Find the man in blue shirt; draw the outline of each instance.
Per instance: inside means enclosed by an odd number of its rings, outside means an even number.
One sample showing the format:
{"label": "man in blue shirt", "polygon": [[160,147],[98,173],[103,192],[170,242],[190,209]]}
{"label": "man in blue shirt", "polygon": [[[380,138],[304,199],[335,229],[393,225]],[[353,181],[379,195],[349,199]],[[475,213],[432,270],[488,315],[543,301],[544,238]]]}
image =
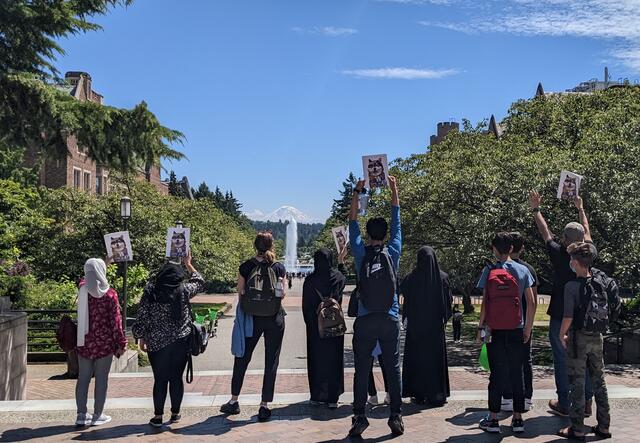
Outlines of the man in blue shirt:
{"label": "man in blue shirt", "polygon": [[[349,436],[360,436],[369,425],[365,412],[369,372],[372,364],[372,353],[378,342],[380,344],[390,399],[390,417],[388,422],[393,434],[398,435],[405,433],[402,418],[401,379],[399,357],[400,330],[399,307],[396,281],[396,290],[389,294],[391,305],[388,312],[370,312],[360,298],[358,308],[358,313],[354,326],[353,348],[355,364],[353,418]],[[385,250],[391,262],[393,278],[397,275],[402,245],[399,199],[396,177],[389,176],[389,183],[391,190],[391,234],[385,249],[385,241],[389,229],[385,218],[375,218],[368,220],[366,228],[368,239],[366,245],[362,238],[359,224],[357,220],[359,195],[364,187],[365,182],[361,180],[357,184],[352,198],[349,227],[351,250],[355,259],[356,269],[362,291],[362,278],[363,264],[368,265],[367,257]],[[369,275],[379,271],[383,268],[378,265],[364,271]]]}
{"label": "man in blue shirt", "polygon": [[[491,331],[491,339],[487,345],[489,364],[491,370],[489,386],[489,415],[480,422],[481,429],[491,433],[500,433],[498,414],[501,409],[501,399],[504,386],[509,382],[513,395],[513,413],[512,428],[514,433],[524,433],[524,423],[521,415],[525,410],[523,367],[524,360],[523,344],[530,341],[535,311],[532,287],[534,283],[534,279],[527,267],[512,260],[509,255],[513,253],[513,241],[510,233],[502,232],[495,235],[492,241],[492,248],[497,261],[494,266],[486,266],[476,287],[483,290],[483,303],[481,309],[478,331],[478,341],[482,340],[480,332],[487,326],[494,327]],[[490,278],[490,274],[493,269],[504,269],[517,283],[516,299],[519,293],[520,324],[511,329],[505,329],[485,323],[489,303],[497,303],[488,294],[491,289],[487,289]],[[503,280],[496,289],[508,290],[508,280]],[[504,311],[505,316],[514,311],[510,309]],[[523,313],[523,306],[526,302],[526,311]],[[515,304],[509,304],[512,308]]]}

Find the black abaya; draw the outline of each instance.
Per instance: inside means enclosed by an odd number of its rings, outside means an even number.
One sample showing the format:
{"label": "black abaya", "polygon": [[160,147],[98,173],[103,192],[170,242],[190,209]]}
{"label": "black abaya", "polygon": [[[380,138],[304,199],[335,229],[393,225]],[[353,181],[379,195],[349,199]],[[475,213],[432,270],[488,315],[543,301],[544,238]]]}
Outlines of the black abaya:
{"label": "black abaya", "polygon": [[309,385],[312,401],[327,403],[337,403],[340,395],[344,392],[344,336],[332,338],[320,338],[317,319],[317,309],[321,301],[319,293],[324,297],[330,296],[341,304],[343,291],[346,283],[344,275],[331,267],[332,255],[330,250],[321,249],[314,254],[314,272],[305,279],[302,298],[303,312],[307,335],[307,366]]}
{"label": "black abaya", "polygon": [[420,401],[427,401],[433,405],[443,405],[450,394],[445,333],[449,285],[448,275],[440,270],[434,251],[429,247],[424,247],[419,250],[417,267],[404,280],[401,287],[404,298],[404,315],[407,321],[403,366],[403,397],[413,397]]}

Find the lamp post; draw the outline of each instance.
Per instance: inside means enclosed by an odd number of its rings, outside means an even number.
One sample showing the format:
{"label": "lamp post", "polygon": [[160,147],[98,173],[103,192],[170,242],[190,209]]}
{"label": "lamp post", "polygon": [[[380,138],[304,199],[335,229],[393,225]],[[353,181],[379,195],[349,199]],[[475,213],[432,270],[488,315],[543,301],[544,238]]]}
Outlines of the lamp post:
{"label": "lamp post", "polygon": [[[127,327],[127,280],[128,264],[128,260],[123,261],[123,286],[122,290],[123,300],[123,308],[122,312],[123,320],[123,327],[126,335]],[[123,230],[128,232],[128,223],[131,216],[131,202],[130,198],[125,196],[121,198],[120,203],[120,215],[122,219],[123,223]]]}

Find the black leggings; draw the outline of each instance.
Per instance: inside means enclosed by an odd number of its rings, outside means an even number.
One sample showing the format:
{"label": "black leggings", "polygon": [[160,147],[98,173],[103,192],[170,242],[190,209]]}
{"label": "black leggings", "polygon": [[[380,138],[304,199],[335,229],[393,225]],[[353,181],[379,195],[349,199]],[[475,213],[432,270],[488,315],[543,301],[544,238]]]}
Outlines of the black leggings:
{"label": "black leggings", "polygon": [[234,363],[232,381],[232,395],[236,396],[240,395],[246,371],[251,360],[253,352],[260,338],[264,333],[265,349],[265,367],[263,379],[262,394],[262,402],[273,402],[276,377],[279,363],[279,359],[285,328],[284,315],[281,313],[273,317],[253,317],[253,337],[245,337],[245,353],[243,357],[234,359]]}
{"label": "black leggings", "polygon": [[171,402],[171,412],[175,414],[179,413],[184,393],[184,386],[182,378],[187,362],[187,338],[180,339],[157,351],[148,353],[154,376],[153,396],[155,415],[163,415],[165,402],[168,389]]}

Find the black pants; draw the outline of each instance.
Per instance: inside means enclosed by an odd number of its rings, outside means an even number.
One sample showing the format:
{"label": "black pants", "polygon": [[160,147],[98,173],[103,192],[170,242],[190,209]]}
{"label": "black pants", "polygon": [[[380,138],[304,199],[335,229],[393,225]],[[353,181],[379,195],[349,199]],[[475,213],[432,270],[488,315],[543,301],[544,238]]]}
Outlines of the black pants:
{"label": "black pants", "polygon": [[187,363],[187,337],[173,342],[160,350],[148,353],[154,376],[153,397],[155,415],[163,415],[164,411],[164,407],[168,389],[170,397],[172,413],[179,413],[184,393],[184,385],[182,377]]}
{"label": "black pants", "polygon": [[462,326],[461,322],[454,321],[452,322],[453,328],[453,341],[457,341],[461,339],[461,334]]}
{"label": "black pants", "polygon": [[[377,390],[375,382],[375,378],[373,372],[373,368],[374,360],[372,357],[372,365],[368,381],[368,396],[377,396]],[[384,365],[383,361],[380,355],[378,357],[378,361],[382,371],[385,393],[387,390],[387,380],[385,372]]]}
{"label": "black pants", "polygon": [[[524,387],[524,395],[525,399],[532,399],[533,391],[533,369],[531,348],[532,338],[528,342],[523,344],[523,365]],[[508,399],[513,399],[513,394],[508,377],[504,387],[503,398]]]}
{"label": "black pants", "polygon": [[245,338],[245,355],[241,358],[235,357],[234,363],[232,381],[232,395],[236,396],[240,395],[246,371],[251,360],[253,352],[261,336],[264,335],[265,345],[265,367],[263,379],[262,394],[262,402],[273,402],[276,377],[279,363],[279,358],[285,329],[284,316],[282,313],[272,317],[262,317],[254,316],[253,327],[253,336]]}
{"label": "black pants", "polygon": [[372,354],[378,340],[382,351],[381,358],[383,362],[387,381],[387,390],[390,396],[390,413],[395,414],[401,413],[402,408],[400,364],[399,360],[400,322],[386,313],[373,313],[355,319],[354,327],[353,346],[355,365],[354,390],[354,399],[353,410],[355,415],[365,415],[369,376],[371,372],[373,359]]}
{"label": "black pants", "polygon": [[489,410],[495,414],[501,411],[501,402],[504,386],[509,382],[513,395],[513,411],[519,413],[525,412],[524,407],[523,353],[523,330],[518,328],[513,330],[492,330],[491,342],[487,344],[487,348],[490,368],[489,397]]}

